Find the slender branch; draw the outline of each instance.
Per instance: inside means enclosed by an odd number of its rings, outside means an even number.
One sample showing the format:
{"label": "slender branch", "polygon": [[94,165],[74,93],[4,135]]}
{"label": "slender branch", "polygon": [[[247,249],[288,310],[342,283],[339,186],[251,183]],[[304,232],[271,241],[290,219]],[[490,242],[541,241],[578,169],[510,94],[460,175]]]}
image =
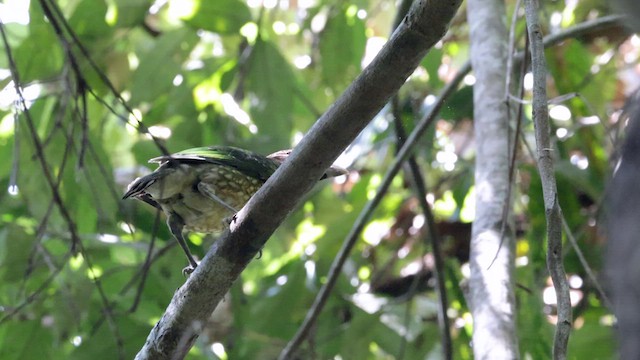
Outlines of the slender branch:
{"label": "slender branch", "polygon": [[[503,208],[502,221],[498,250],[501,249],[506,235],[507,225],[512,207],[511,208],[513,187],[515,183],[515,178],[516,160],[518,152],[518,146],[521,133],[523,109],[523,103],[517,102],[515,118],[515,129],[513,135],[509,134],[510,144],[509,143],[510,153],[509,168],[506,201]],[[522,86],[527,69],[528,64],[527,57],[520,63],[519,80],[520,78],[519,94],[518,98],[521,99],[524,95],[524,86]],[[507,79],[507,97],[506,102],[508,109],[507,113],[511,116],[512,112],[510,107],[511,101],[514,97],[510,94],[510,77],[508,74]],[[500,251],[497,251],[489,267],[490,268],[498,257]],[[529,47],[529,39],[526,35],[525,48],[525,52]],[[518,0],[518,5],[520,4],[520,0]]]}
{"label": "slender branch", "polygon": [[[36,156],[40,164],[45,180],[52,192],[53,199],[68,228],[72,240],[71,250],[74,254],[78,249],[85,259],[88,269],[93,273],[93,268],[79,236],[77,232],[77,227],[64,203],[59,191],[59,187],[53,177],[47,161],[41,140],[38,135],[36,130],[34,121],[27,106],[22,92],[20,78],[13,56],[6,37],[4,24],[0,22],[0,32],[5,45],[6,53],[17,96],[34,145]],[[123,358],[123,342],[111,313],[110,303],[102,287],[98,277],[93,276],[93,281],[104,305],[103,311],[107,312],[110,325],[115,338],[119,356],[119,358]],[[42,0],[43,11],[53,25],[57,21],[52,16],[46,3]]]}
{"label": "slender branch", "polygon": [[[66,20],[58,5],[53,0],[39,0],[41,6],[47,17],[51,20],[56,19],[52,24],[59,39],[64,40],[64,43],[68,45],[74,44],[79,50],[95,73],[97,74],[100,80],[111,92],[118,101],[137,122],[133,125],[139,132],[150,136],[152,140],[161,152],[165,155],[171,155],[159,139],[150,133],[146,125],[139,120],[136,115],[103,71],[99,67],[91,57],[86,47],[84,46]],[[82,73],[76,61],[76,57],[71,54],[70,46],[67,50],[76,74],[82,78]],[[128,124],[130,120],[125,117],[117,116]],[[65,36],[65,31],[71,39],[68,42]],[[87,84],[86,89],[93,93],[97,97],[95,93],[92,92]]]}
{"label": "slender branch", "polygon": [[436,286],[438,297],[438,322],[440,330],[444,359],[452,359],[453,352],[451,335],[447,312],[448,306],[446,287],[444,276],[444,256],[441,244],[441,240],[436,228],[436,221],[430,206],[426,199],[426,187],[425,182],[415,158],[411,156],[408,161],[410,172],[412,176],[414,189],[427,222],[430,243],[433,253],[435,265],[433,270],[436,280]]}
{"label": "slender branch", "polygon": [[[415,155],[411,154],[407,160],[408,166],[408,174],[411,178],[415,194],[424,213],[428,228],[428,236],[423,238],[426,245],[431,245],[433,253],[435,265],[433,271],[435,276],[438,299],[438,323],[440,331],[443,354],[445,359],[450,360],[452,357],[452,344],[451,333],[447,314],[448,304],[444,274],[444,256],[441,247],[441,240],[436,228],[436,222],[431,208],[426,199],[427,193],[425,181],[418,164]],[[400,148],[405,144],[407,136],[402,120],[401,113],[399,107],[399,98],[397,93],[392,99],[391,103],[394,120],[398,148]],[[405,0],[401,2],[399,10],[394,20],[393,29],[397,28],[406,14],[409,10],[411,5],[411,1]]]}
{"label": "slender branch", "polygon": [[195,341],[199,325],[205,321],[242,271],[264,245],[270,236],[307,191],[315,184],[322,174],[404,83],[430,48],[443,36],[461,1],[419,0],[415,5],[393,36],[374,60],[325,114],[317,122],[284,163],[236,216],[230,227],[213,246],[183,286],[177,290],[164,315],[152,330],[136,359],[179,359],[184,357]]}
{"label": "slender branch", "polygon": [[[31,273],[34,270],[36,250],[42,246],[42,240],[44,237],[48,222],[54,208],[55,203],[52,199],[49,203],[46,211],[42,217],[36,232],[35,242],[32,251],[32,253],[29,258],[27,268],[25,272],[25,280]],[[58,173],[55,182],[55,186],[58,187],[61,185],[66,166],[67,161],[70,155],[72,142],[68,141],[64,149],[61,160],[58,166]],[[71,137],[74,130],[72,125],[69,135],[63,131],[64,135]]]}
{"label": "slender branch", "polygon": [[572,311],[569,294],[569,288],[563,263],[562,240],[562,223],[559,206],[553,160],[546,89],[546,63],[541,30],[538,20],[536,0],[525,0],[525,11],[530,42],[532,67],[534,81],[533,90],[533,117],[536,136],[538,167],[542,184],[547,226],[547,264],[555,289],[557,300],[558,316],[554,341],[553,352],[554,359],[566,359],[568,343],[572,321]]}
{"label": "slender branch", "polygon": [[[433,269],[436,281],[436,286],[438,297],[438,323],[440,331],[444,359],[452,359],[452,344],[450,328],[447,315],[448,305],[444,275],[444,256],[441,247],[441,242],[440,237],[436,229],[436,222],[431,208],[426,199],[427,193],[425,181],[415,157],[412,153],[407,160],[408,168],[407,172],[411,180],[414,191],[426,219],[428,231],[428,236],[424,238],[425,244],[432,247],[435,265]],[[391,104],[394,109],[394,120],[398,145],[400,148],[404,145],[407,136],[398,110],[397,94]],[[441,98],[440,101],[445,100]]]}
{"label": "slender branch", "polygon": [[29,131],[35,146],[36,154],[43,172],[46,181],[52,192],[53,200],[66,223],[72,239],[72,251],[74,251],[75,244],[79,243],[80,239],[76,230],[76,226],[63,202],[62,198],[58,189],[58,185],[52,175],[45,157],[41,142],[39,138],[22,92],[20,78],[6,35],[5,27],[4,23],[0,22],[0,32],[5,46],[5,50],[15,90],[19,101],[19,105],[25,117]]}
{"label": "slender branch", "polygon": [[152,235],[145,260],[142,266],[140,274],[141,279],[137,289],[135,297],[133,302],[128,311],[132,313],[136,310],[140,300],[146,281],[149,269],[150,269],[154,246],[155,245],[156,237],[160,223],[161,212],[157,208],[156,215],[154,221]]}
{"label": "slender branch", "polygon": [[[173,241],[168,241],[164,246],[160,248],[156,251],[152,253],[150,258],[146,259],[144,264],[139,269],[120,290],[118,293],[121,296],[127,293],[135,284],[141,276],[144,276],[144,266],[150,267],[154,263],[167,253],[174,247],[177,246],[177,242]],[[152,237],[151,242],[156,241]],[[132,305],[129,310],[130,312],[135,310],[131,310]]]}
{"label": "slender branch", "polygon": [[623,15],[610,15],[583,22],[574,26],[544,37],[543,44],[545,48],[563,41],[569,39],[596,32],[596,31],[615,26],[622,26],[625,16]]}
{"label": "slender branch", "polygon": [[573,248],[579,260],[592,284],[595,288],[598,294],[601,298],[605,306],[610,309],[614,309],[611,301],[602,287],[593,270],[586,259],[576,240],[566,219],[561,209],[560,214],[562,218],[562,224],[567,238],[569,242]]}
{"label": "slender branch", "polygon": [[508,100],[511,88],[512,88],[511,79],[513,68],[514,63],[513,59],[515,50],[515,39],[516,27],[518,16],[518,11],[520,8],[522,0],[517,0],[513,11],[511,21],[511,25],[509,31],[508,49],[507,56],[506,86],[505,87],[505,101],[507,101],[507,106],[509,106]]}
{"label": "slender branch", "polygon": [[[66,266],[62,265],[56,268],[55,271],[51,272],[49,275],[36,290],[31,293],[21,304],[9,310],[4,312],[5,314],[0,320],[0,325],[1,325],[15,315],[20,312],[23,308],[27,306],[37,299],[49,286],[53,281]],[[61,263],[64,264],[71,258],[72,254],[69,250],[64,256]]]}

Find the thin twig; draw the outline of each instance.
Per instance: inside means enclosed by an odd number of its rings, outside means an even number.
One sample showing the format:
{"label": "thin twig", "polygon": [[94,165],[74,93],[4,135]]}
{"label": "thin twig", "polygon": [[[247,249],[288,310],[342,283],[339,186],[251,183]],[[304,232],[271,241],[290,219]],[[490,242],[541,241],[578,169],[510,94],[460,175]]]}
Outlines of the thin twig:
{"label": "thin twig", "polygon": [[[47,209],[42,218],[37,229],[33,249],[28,261],[28,265],[25,274],[25,281],[33,270],[35,259],[36,251],[40,245],[43,238],[47,227],[48,222],[53,210],[55,203],[53,200],[48,203]],[[65,172],[66,164],[70,154],[72,142],[67,142],[58,168],[58,173],[56,177],[55,186],[58,187],[61,185],[62,179]],[[73,132],[73,125],[70,131]]]}
{"label": "thin twig", "polygon": [[[409,289],[407,293],[408,298],[406,302],[405,312],[403,322],[404,327],[409,330],[410,326],[410,322],[413,317],[411,316],[412,312],[411,306],[414,305],[413,299],[416,292],[417,292],[418,286],[421,281],[419,274],[426,269],[424,255],[420,259],[420,268],[418,272],[411,282]],[[399,346],[398,355],[396,356],[396,360],[403,360],[406,352],[407,337],[408,333],[401,337],[401,342]]]}
{"label": "thin twig", "polygon": [[[406,132],[402,123],[402,113],[399,104],[399,97],[397,93],[392,98],[390,102],[397,142],[396,151],[400,149],[406,138]],[[407,329],[409,325],[412,301],[415,294],[420,277],[419,276],[415,276],[406,295],[407,299],[406,304],[404,320],[404,325]],[[406,350],[407,336],[401,336],[401,339],[396,359],[401,360],[403,359]],[[382,271],[377,271],[381,276],[396,263],[398,252],[394,250],[392,253],[396,255],[392,257],[386,263]],[[426,246],[421,257],[421,268],[424,268],[424,256],[426,253]],[[397,244],[398,247],[402,247],[406,245],[406,240]],[[405,15],[398,12],[396,19]],[[408,1],[402,1],[400,9],[402,5]],[[373,282],[375,278],[371,278],[371,284]],[[410,157],[413,159],[414,155]]]}
{"label": "thin twig", "polygon": [[[490,268],[497,259],[505,238],[506,236],[507,225],[511,209],[513,188],[515,183],[515,174],[518,145],[521,133],[523,110],[523,104],[518,102],[515,119],[516,127],[513,136],[513,140],[510,144],[510,151],[509,168],[506,200],[503,208],[502,221],[498,250],[488,268]],[[520,63],[520,75],[519,98],[524,97],[524,88],[523,83],[528,64],[527,57],[522,61]],[[506,101],[508,109],[510,104],[511,94],[508,92]],[[525,52],[529,47],[529,41],[528,36],[526,36],[525,47]],[[512,112],[508,110],[509,117]],[[507,87],[509,87],[509,83],[507,83]],[[518,0],[518,5],[520,1]]]}
{"label": "thin twig", "polygon": [[134,300],[130,308],[129,307],[129,312],[135,312],[140,300],[151,264],[154,246],[155,244],[157,231],[160,224],[161,211],[157,208],[156,215],[154,221],[152,235],[150,243],[148,249],[147,254],[140,273],[141,279],[138,287],[136,293]]}
{"label": "thin twig", "polygon": [[517,0],[514,8],[511,20],[511,24],[509,32],[509,39],[507,57],[507,73],[506,71],[505,101],[507,101],[507,105],[509,108],[509,104],[508,100],[511,88],[512,88],[511,79],[513,68],[514,63],[515,43],[515,33],[518,15],[518,11],[520,8],[522,0]]}
{"label": "thin twig", "polygon": [[[426,220],[429,235],[424,238],[425,244],[432,247],[435,265],[433,270],[436,281],[436,287],[438,298],[438,323],[440,331],[443,352],[444,358],[448,360],[452,358],[452,344],[450,328],[447,314],[448,306],[446,287],[444,276],[444,256],[441,247],[441,242],[440,237],[436,229],[436,222],[431,208],[426,199],[427,195],[426,185],[418,164],[416,160],[415,155],[411,154],[407,161],[409,173],[415,193]],[[406,132],[402,123],[402,119],[396,116],[394,120],[397,138],[399,147],[403,146],[406,140]],[[397,101],[392,101],[392,106],[397,109]]]}
{"label": "thin twig", "polygon": [[[121,289],[118,294],[121,296],[127,293],[141,276],[145,276],[148,274],[148,270],[145,274],[144,266],[146,265],[148,269],[153,263],[168,252],[172,248],[177,245],[177,241],[170,241],[163,247],[159,249],[151,255],[151,257],[148,261],[148,266],[145,258],[145,265],[138,270]],[[105,314],[103,313],[99,319],[95,321],[94,325],[92,327],[92,335],[101,326],[105,319]],[[140,293],[136,293],[134,302],[126,312],[127,313],[131,313],[137,311],[137,306],[136,302],[139,301]],[[142,292],[140,284],[136,290]],[[145,281],[143,278],[141,282]],[[152,237],[152,243],[154,240]]]}
{"label": "thin twig", "polygon": [[[622,15],[608,15],[593,20],[585,21],[576,25],[546,36],[543,39],[543,45],[545,49],[568,39],[574,38],[596,32],[600,30],[616,26],[622,26],[625,17]],[[525,51],[519,51],[514,58],[516,62],[524,60],[525,55]]]}
{"label": "thin twig", "polygon": [[14,87],[19,101],[19,105],[25,117],[30,134],[35,147],[36,153],[44,175],[45,179],[52,191],[53,200],[56,204],[61,215],[66,223],[72,239],[72,251],[74,251],[74,245],[81,241],[76,230],[76,226],[63,202],[62,198],[58,190],[58,186],[54,180],[45,157],[41,142],[38,137],[34,122],[31,116],[22,92],[20,78],[13,55],[6,36],[5,27],[4,23],[0,22],[0,33],[4,42],[6,55],[9,63],[9,67],[13,81]]}
{"label": "thin twig", "polygon": [[[136,124],[132,124],[139,132],[148,135],[163,154],[168,156],[170,154],[160,139],[150,133],[146,125],[139,120],[133,110],[111,82],[105,73],[100,68],[91,57],[89,52],[65,19],[64,15],[56,3],[50,0],[39,0],[43,10],[46,8],[60,19],[60,27],[55,28],[61,39],[64,38],[63,28],[71,39],[73,44],[77,47],[85,58],[92,69],[98,76],[100,80],[111,92],[118,101],[136,121]],[[125,117],[118,117],[128,123],[129,119]],[[78,67],[76,71],[79,75],[82,73]],[[47,5],[46,1],[50,2]]]}
{"label": "thin twig", "polygon": [[450,328],[447,314],[448,306],[446,287],[444,276],[444,255],[441,246],[441,240],[436,228],[436,221],[430,206],[426,199],[426,186],[417,163],[415,157],[411,157],[408,162],[413,181],[413,185],[423,212],[427,222],[430,244],[432,247],[435,266],[432,270],[436,279],[436,285],[438,297],[438,318],[444,358],[448,360],[452,359],[453,354]]}
{"label": "thin twig", "polygon": [[613,309],[613,305],[594,273],[591,267],[586,259],[575,238],[562,211],[559,212],[562,218],[562,224],[567,238],[576,253],[577,256],[587,275],[607,308]]}
{"label": "thin twig", "polygon": [[[427,195],[426,185],[418,164],[414,155],[412,154],[407,161],[408,169],[407,173],[410,176],[415,195],[425,216],[428,230],[428,235],[423,238],[425,245],[431,245],[433,252],[434,260],[435,265],[433,271],[435,275],[438,300],[438,323],[441,334],[441,339],[444,359],[452,359],[452,345],[450,328],[447,315],[448,305],[444,275],[444,256],[441,247],[441,242],[440,237],[436,229],[436,222],[431,208],[426,199]],[[397,117],[394,120],[399,148],[404,144],[406,137],[406,133],[404,127],[401,123],[401,118]],[[395,108],[398,105],[393,100],[391,105]],[[412,286],[413,290],[417,287]]]}
{"label": "thin twig", "polygon": [[89,142],[89,134],[87,97],[87,93],[86,89],[88,86],[85,81],[81,76],[78,80],[78,91],[80,95],[82,102],[82,111],[79,117],[82,125],[80,148],[78,155],[78,159],[77,166],[79,170],[84,168],[85,155]]}
{"label": "thin twig", "polygon": [[[407,173],[412,180],[414,191],[424,214],[427,224],[429,236],[423,237],[425,245],[431,245],[435,264],[433,271],[436,279],[436,287],[438,299],[438,321],[444,358],[448,360],[452,359],[452,343],[450,327],[447,314],[448,308],[448,304],[444,274],[444,256],[441,247],[441,240],[436,228],[436,224],[434,216],[430,206],[426,200],[427,196],[426,184],[414,154],[410,154],[407,163],[409,168]],[[397,147],[400,148],[405,144],[407,136],[402,120],[401,112],[399,106],[399,97],[396,92],[391,101],[392,113],[394,117],[394,125],[396,133]],[[408,0],[401,1],[401,3],[393,24],[393,31],[397,28],[410,9],[412,1]],[[417,283],[411,288],[415,291]],[[405,342],[405,337],[403,337],[403,346]]]}
{"label": "thin twig", "polygon": [[[19,305],[15,307],[10,310],[5,312],[5,316],[0,319],[0,325],[1,325],[8,320],[21,311],[22,309],[30,304],[37,299],[42,292],[45,291],[57,276],[64,268],[64,266],[59,266],[56,270],[49,275],[37,289],[33,292]],[[62,262],[64,265],[68,260],[72,254],[69,250],[65,255]]]}
{"label": "thin twig", "polygon": [[[177,241],[169,241],[166,245],[154,252],[148,262],[149,262],[148,267],[164,255],[175,246],[177,245]],[[143,267],[141,267],[132,277],[121,289],[119,292],[119,295],[124,295],[135,283],[139,277],[143,275]]]}
{"label": "thin twig", "polygon": [[[61,215],[66,222],[72,241],[71,251],[75,253],[79,249],[85,260],[90,271],[93,271],[88,255],[84,249],[75,224],[68,211],[60,194],[58,186],[54,180],[43,149],[41,140],[38,135],[35,125],[22,93],[20,78],[11,50],[8,43],[5,31],[4,24],[0,22],[0,31],[3,39],[11,73],[18,98],[35,148],[36,156],[39,161],[45,179],[52,192],[53,198]],[[124,358],[123,353],[123,342],[112,316],[109,316],[109,321],[116,340],[117,347],[120,358]],[[92,276],[93,280],[105,306],[104,310],[108,313],[111,312],[109,302],[97,276]],[[51,16],[50,10],[44,0],[41,0],[41,4],[45,13],[52,24],[56,23],[56,19]]]}
{"label": "thin twig", "polygon": [[547,265],[556,291],[558,315],[553,350],[553,359],[566,359],[568,344],[572,322],[572,311],[569,293],[569,288],[563,263],[562,240],[562,226],[552,154],[553,150],[550,138],[550,130],[546,88],[546,64],[542,35],[537,13],[537,0],[525,0],[525,10],[527,25],[531,46],[531,58],[534,83],[533,88],[533,115],[536,137],[538,168],[542,184],[544,202],[547,224]]}
{"label": "thin twig", "polygon": [[[589,264],[576,239],[576,237],[573,233],[561,208],[560,209],[560,214],[562,221],[562,225],[566,236],[569,242],[576,253],[581,264],[591,282],[604,303],[604,305],[610,309],[612,309],[612,303],[606,291],[605,291],[592,268]],[[526,139],[522,139],[523,145],[526,148],[529,155],[534,161],[537,167],[537,160],[534,151],[529,143]],[[597,206],[599,210],[602,208],[599,203],[601,202],[597,201],[598,205]],[[531,290],[523,288],[523,289],[531,293]]]}

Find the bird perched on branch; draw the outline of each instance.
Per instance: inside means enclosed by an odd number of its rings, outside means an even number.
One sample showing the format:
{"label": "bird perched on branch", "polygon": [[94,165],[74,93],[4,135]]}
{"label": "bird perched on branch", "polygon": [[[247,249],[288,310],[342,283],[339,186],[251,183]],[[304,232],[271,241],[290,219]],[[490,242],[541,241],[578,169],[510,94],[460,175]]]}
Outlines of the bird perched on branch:
{"label": "bird perched on branch", "polygon": [[[183,230],[207,233],[222,232],[229,224],[230,220],[249,200],[290,154],[292,150],[282,150],[267,156],[263,156],[246,150],[224,146],[212,146],[185,150],[169,156],[162,156],[151,159],[149,163],[160,163],[159,167],[151,174],[138,178],[131,183],[122,199],[133,197],[145,202],[161,210],[166,214],[168,227],[188,258],[189,266],[182,271],[189,274],[198,266],[194,259],[183,236]],[[348,173],[343,169],[332,165],[320,179],[342,175]]]}

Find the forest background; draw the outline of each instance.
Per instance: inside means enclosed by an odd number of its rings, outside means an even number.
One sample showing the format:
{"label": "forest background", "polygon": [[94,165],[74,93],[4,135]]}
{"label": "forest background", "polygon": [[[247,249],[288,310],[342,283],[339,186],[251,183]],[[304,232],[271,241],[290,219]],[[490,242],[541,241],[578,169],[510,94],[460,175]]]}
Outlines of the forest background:
{"label": "forest background", "polygon": [[[120,200],[129,182],[155,168],[146,161],[163,153],[216,144],[237,146],[265,154],[297,145],[312,126],[376,56],[411,5],[409,1],[206,0],[17,0],[0,3],[4,56],[0,57],[0,174],[0,260],[0,357],[4,359],[128,359],[138,353],[185,278],[180,271],[186,262],[164,224],[163,216],[141,202]],[[295,347],[303,358],[365,359],[473,358],[473,329],[484,325],[472,320],[473,276],[472,223],[482,209],[477,199],[478,152],[490,138],[473,134],[482,96],[473,70],[481,56],[473,48],[473,20],[465,1],[454,16],[446,33],[421,61],[400,90],[335,162],[351,171],[349,175],[317,185],[297,206],[230,288],[208,321],[197,325],[199,336],[186,359],[252,359],[277,357],[291,343],[309,311],[320,312]],[[564,233],[562,255],[572,313],[571,332],[566,352],[571,359],[609,359],[615,357],[614,323],[601,277],[605,239],[601,225],[606,182],[616,163],[624,127],[622,108],[627,96],[640,82],[640,38],[626,30],[606,0],[569,0],[542,3],[538,15],[545,43],[551,142]],[[508,108],[503,129],[509,134],[506,155],[510,184],[502,239],[512,265],[509,288],[513,297],[513,337],[505,338],[522,358],[541,359],[551,357],[558,311],[556,293],[547,270],[547,222],[532,114],[534,78],[522,49],[528,48],[524,3],[509,0],[495,8],[507,67],[501,67],[512,91],[500,94]],[[414,156],[385,190],[380,187],[408,135],[421,126],[430,119],[414,147]],[[313,303],[339,253],[346,258],[322,308]],[[218,236],[192,233],[187,237],[195,254],[202,259]],[[378,196],[380,201],[366,218],[361,215]],[[497,248],[482,261],[498,260]],[[348,240],[357,240],[347,252],[341,250]],[[484,161],[499,161],[482,154]]]}

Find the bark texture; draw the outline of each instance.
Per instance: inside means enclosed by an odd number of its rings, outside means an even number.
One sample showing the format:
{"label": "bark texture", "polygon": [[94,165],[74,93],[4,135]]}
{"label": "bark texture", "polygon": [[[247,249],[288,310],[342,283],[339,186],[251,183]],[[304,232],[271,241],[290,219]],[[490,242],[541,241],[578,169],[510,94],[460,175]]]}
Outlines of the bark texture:
{"label": "bark texture", "polygon": [[554,286],[557,304],[557,317],[553,348],[553,359],[564,360],[567,356],[569,338],[572,326],[572,309],[570,299],[570,290],[563,262],[564,256],[562,245],[562,219],[561,210],[558,198],[554,164],[555,148],[551,140],[551,128],[549,119],[547,93],[547,73],[541,27],[538,20],[538,5],[536,0],[525,0],[525,11],[530,42],[533,79],[532,117],[534,122],[536,142],[537,165],[542,185],[546,224],[547,250],[547,267]]}
{"label": "bark texture", "polygon": [[[640,88],[628,101],[629,123],[627,129],[626,140],[622,148],[622,157],[608,188],[607,210],[608,248],[606,259],[606,268],[607,284],[612,295],[613,309],[617,319],[617,332],[619,343],[619,355],[622,360],[638,359],[640,355],[640,284],[640,220],[640,188],[637,183],[640,178]],[[636,0],[619,0],[614,3],[620,12],[626,15],[626,22],[635,31],[640,31],[640,3]]]}
{"label": "bark texture", "polygon": [[617,170],[609,185],[607,220],[608,235],[609,239],[606,261],[607,284],[612,295],[613,309],[617,319],[617,330],[619,345],[620,358],[624,360],[638,359],[640,355],[640,283],[640,188],[637,183],[640,178],[640,99],[637,95],[629,101],[635,102],[633,112],[627,131],[627,139],[622,150],[622,158]]}
{"label": "bark texture", "polygon": [[498,0],[469,0],[467,13],[470,28],[471,60],[476,80],[474,87],[474,118],[476,153],[475,184],[476,198],[476,212],[472,230],[470,261],[471,273],[468,298],[473,317],[473,349],[475,359],[518,359],[519,355],[515,321],[514,274],[514,239],[511,221],[503,224],[505,206],[510,206],[511,202],[508,198],[510,151],[509,112],[505,99],[508,33],[505,23],[506,15],[504,3]]}

